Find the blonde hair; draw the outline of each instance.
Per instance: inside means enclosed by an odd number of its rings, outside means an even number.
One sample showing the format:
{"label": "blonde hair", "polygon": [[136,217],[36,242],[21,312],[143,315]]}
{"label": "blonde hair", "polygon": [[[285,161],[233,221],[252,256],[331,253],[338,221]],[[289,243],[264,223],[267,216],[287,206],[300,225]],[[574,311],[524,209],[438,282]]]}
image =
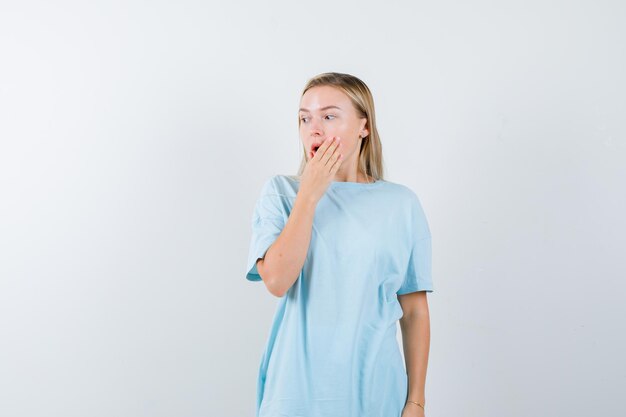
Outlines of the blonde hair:
{"label": "blonde hair", "polygon": [[[372,94],[366,84],[358,78],[352,75],[334,72],[329,72],[320,74],[310,79],[306,84],[302,92],[301,97],[310,89],[317,86],[330,86],[338,89],[345,93],[350,99],[360,118],[367,118],[366,126],[369,134],[362,139],[358,160],[358,170],[368,176],[372,176],[374,180],[383,180],[383,166],[382,147],[376,125],[374,102]],[[307,152],[303,145],[303,155],[297,175],[300,178],[306,165],[307,161]],[[300,127],[301,120],[298,115],[298,127]]]}

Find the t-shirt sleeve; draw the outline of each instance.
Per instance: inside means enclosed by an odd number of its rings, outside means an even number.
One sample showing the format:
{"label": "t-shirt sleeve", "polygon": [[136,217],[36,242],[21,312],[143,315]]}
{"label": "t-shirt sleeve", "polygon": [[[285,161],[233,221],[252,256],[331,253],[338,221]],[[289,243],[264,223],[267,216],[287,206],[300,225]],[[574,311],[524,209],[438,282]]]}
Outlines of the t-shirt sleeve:
{"label": "t-shirt sleeve", "polygon": [[263,258],[271,245],[276,239],[284,227],[286,221],[284,207],[282,203],[282,196],[274,189],[271,178],[264,185],[260,195],[256,202],[251,221],[252,231],[247,261],[246,278],[250,281],[261,281],[262,279],[257,270],[256,263],[259,258]]}
{"label": "t-shirt sleeve", "polygon": [[411,226],[412,246],[406,271],[404,275],[404,281],[397,293],[399,295],[420,291],[434,292],[432,277],[432,240],[430,231],[427,220],[419,200],[415,194],[412,194],[411,211]]}

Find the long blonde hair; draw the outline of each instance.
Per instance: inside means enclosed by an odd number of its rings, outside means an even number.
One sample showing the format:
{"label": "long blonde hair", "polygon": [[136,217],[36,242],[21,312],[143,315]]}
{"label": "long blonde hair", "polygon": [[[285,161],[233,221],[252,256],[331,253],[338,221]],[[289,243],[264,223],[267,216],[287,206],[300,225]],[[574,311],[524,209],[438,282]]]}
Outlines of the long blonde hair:
{"label": "long blonde hair", "polygon": [[[301,97],[311,88],[318,86],[331,86],[337,88],[346,94],[351,100],[360,118],[367,118],[366,124],[369,134],[362,139],[358,160],[358,170],[368,176],[372,176],[374,180],[384,180],[382,148],[379,135],[376,126],[374,102],[371,92],[365,83],[358,78],[352,75],[334,72],[329,72],[320,74],[310,79],[306,84],[302,92]],[[302,145],[303,155],[297,175],[300,178],[306,165],[307,161],[307,151]],[[298,128],[300,126],[301,121],[298,115]]]}

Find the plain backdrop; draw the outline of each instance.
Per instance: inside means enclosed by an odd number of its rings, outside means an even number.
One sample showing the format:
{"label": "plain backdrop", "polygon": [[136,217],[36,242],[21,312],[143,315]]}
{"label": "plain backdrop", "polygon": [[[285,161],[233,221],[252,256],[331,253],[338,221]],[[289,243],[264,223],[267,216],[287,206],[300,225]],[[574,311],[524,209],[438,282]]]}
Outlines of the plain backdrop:
{"label": "plain backdrop", "polygon": [[301,91],[308,78],[325,71],[347,72],[365,80],[374,94],[388,180],[409,186],[421,199],[433,235],[433,280],[436,290],[430,294],[431,344],[426,391],[427,417],[622,416],[625,381],[626,224],[626,4],[622,1],[272,1],[266,2],[134,1],[2,1],[0,10],[0,415],[4,417],[46,416],[73,417],[245,417],[254,415],[257,372],[277,301],[261,283],[244,280],[253,207],[263,182],[273,174],[296,174],[301,155],[296,116]]}

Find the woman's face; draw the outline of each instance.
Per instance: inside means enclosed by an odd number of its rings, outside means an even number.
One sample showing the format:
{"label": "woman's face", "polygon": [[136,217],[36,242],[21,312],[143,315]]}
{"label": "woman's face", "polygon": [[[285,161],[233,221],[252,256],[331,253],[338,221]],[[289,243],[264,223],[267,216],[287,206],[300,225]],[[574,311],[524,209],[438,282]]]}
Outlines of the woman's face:
{"label": "woman's face", "polygon": [[365,126],[368,121],[364,118],[360,118],[349,97],[340,90],[331,86],[318,86],[308,89],[301,99],[299,112],[300,122],[300,138],[306,150],[307,160],[312,158],[316,149],[326,138],[337,136],[341,138],[337,151],[343,155],[341,169],[351,170],[356,169],[361,140],[360,136],[367,136],[369,133]]}

